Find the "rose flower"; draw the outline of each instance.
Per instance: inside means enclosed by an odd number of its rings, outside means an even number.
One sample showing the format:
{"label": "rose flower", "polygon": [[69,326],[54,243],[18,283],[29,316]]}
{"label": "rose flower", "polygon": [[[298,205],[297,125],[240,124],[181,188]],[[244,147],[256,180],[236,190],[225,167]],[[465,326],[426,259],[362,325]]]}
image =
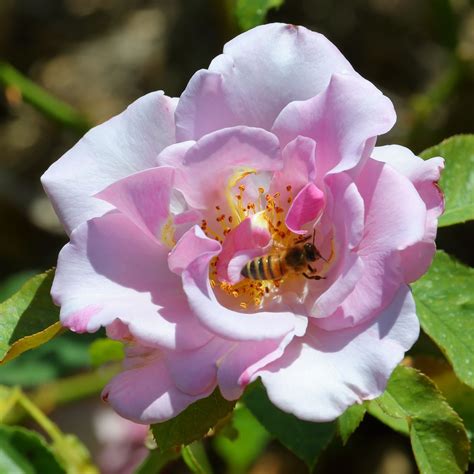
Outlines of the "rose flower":
{"label": "rose flower", "polygon": [[107,385],[102,395],[120,415],[140,423],[160,422],[175,416],[195,401],[211,394],[218,387],[226,400],[238,399],[247,385],[260,377],[273,404],[305,420],[326,421],[340,416],[348,406],[378,397],[383,391],[391,373],[418,337],[419,325],[409,284],[425,273],[434,255],[437,219],[443,210],[443,198],[436,184],[444,163],[440,157],[424,161],[399,145],[375,147],[376,137],[390,130],[396,119],[392,102],[353,69],[336,47],[321,35],[293,25],[270,24],[248,31],[229,42],[206,70],[197,71],[178,100],[155,91],[139,99],[119,115],[91,130],[43,175],[42,182],[71,240],[60,253],[52,294],[61,311],[62,325],[76,332],[93,332],[104,326],[109,337],[126,343],[127,353],[122,372]]}

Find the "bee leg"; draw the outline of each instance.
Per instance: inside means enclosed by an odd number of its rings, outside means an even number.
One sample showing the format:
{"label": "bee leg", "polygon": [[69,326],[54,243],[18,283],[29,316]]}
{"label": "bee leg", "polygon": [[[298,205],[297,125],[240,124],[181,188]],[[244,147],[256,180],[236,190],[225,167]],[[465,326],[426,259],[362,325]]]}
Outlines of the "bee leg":
{"label": "bee leg", "polygon": [[314,274],[312,275],[305,273],[302,274],[308,279],[320,280],[326,278],[315,274],[316,273],[316,269],[314,269],[309,263],[307,266],[310,272]]}
{"label": "bee leg", "polygon": [[308,279],[314,280],[318,280],[325,279],[325,277],[322,277],[318,275],[308,275],[307,273],[303,273],[303,276]]}
{"label": "bee leg", "polygon": [[308,236],[302,236],[294,240],[295,245],[296,244],[300,244],[307,241],[311,239],[312,236],[310,235]]}

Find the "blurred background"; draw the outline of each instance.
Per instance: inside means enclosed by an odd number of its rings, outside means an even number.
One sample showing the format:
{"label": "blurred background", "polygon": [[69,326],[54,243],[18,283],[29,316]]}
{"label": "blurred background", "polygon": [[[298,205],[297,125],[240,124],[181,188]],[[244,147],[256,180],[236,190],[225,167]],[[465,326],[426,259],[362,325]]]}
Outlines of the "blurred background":
{"label": "blurred background", "polygon": [[[66,238],[42,190],[39,180],[41,174],[82,136],[90,125],[98,124],[118,113],[139,96],[156,89],[163,89],[169,96],[179,96],[195,70],[207,67],[212,58],[221,52],[224,43],[241,31],[230,0],[0,0],[0,301],[11,295],[29,276],[54,266],[59,249],[65,244]],[[416,153],[454,134],[474,132],[474,0],[288,0],[278,9],[270,10],[266,20],[300,24],[324,34],[337,45],[358,72],[373,82],[394,101],[398,116],[396,127],[378,143],[397,143],[408,146]],[[98,401],[101,382],[93,378],[82,395],[42,404],[64,430],[78,434],[101,465],[102,472],[129,472],[129,464],[144,455],[143,430],[125,427],[123,439],[104,439],[102,427],[121,425]],[[339,472],[399,474],[416,472],[408,441],[372,419],[367,419],[343,451],[331,445],[316,471],[323,473]],[[0,368],[0,384],[24,386],[37,396],[47,383],[50,388],[66,377],[77,377],[88,373],[92,363],[86,347],[94,337],[65,334],[38,349]],[[253,474],[306,472],[304,465],[278,444],[266,442],[250,470]],[[441,229],[437,244],[469,265],[474,266],[474,228],[471,223]],[[216,472],[227,472],[217,450],[208,449]],[[169,472],[187,472],[184,464],[177,463],[169,468]],[[34,84],[64,103],[52,103]],[[14,83],[24,84],[24,92]]]}

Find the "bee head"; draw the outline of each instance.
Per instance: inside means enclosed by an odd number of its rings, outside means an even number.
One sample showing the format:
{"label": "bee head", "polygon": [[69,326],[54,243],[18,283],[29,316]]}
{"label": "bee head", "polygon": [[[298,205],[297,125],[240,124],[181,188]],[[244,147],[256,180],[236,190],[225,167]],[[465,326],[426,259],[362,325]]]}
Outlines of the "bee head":
{"label": "bee head", "polygon": [[314,244],[310,243],[305,243],[303,249],[304,247],[304,251],[306,259],[311,262],[316,261],[316,259],[321,257],[319,253]]}

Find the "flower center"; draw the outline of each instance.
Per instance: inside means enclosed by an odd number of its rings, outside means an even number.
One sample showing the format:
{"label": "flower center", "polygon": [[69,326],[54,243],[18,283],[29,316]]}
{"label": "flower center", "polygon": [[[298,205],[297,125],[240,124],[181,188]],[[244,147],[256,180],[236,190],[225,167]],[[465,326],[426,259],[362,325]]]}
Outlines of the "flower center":
{"label": "flower center", "polygon": [[[256,258],[253,264],[258,270],[234,284],[219,278],[218,273],[219,255],[211,261],[209,278],[212,287],[219,298],[225,304],[237,305],[243,310],[252,307],[260,308],[266,300],[273,300],[280,297],[282,285],[296,279],[302,283],[301,276],[285,263],[285,256],[290,248],[297,248],[301,258],[304,258],[301,236],[290,231],[285,224],[285,210],[293,200],[292,188],[290,184],[286,185],[281,192],[268,193],[263,186],[247,185],[240,182],[252,172],[241,172],[237,179],[232,180],[226,195],[227,201],[214,206],[214,220],[202,220],[201,228],[207,236],[223,243],[230,232],[246,218],[252,218],[259,221],[269,231],[271,238],[271,249],[264,255]],[[306,264],[303,269],[307,271]]]}

